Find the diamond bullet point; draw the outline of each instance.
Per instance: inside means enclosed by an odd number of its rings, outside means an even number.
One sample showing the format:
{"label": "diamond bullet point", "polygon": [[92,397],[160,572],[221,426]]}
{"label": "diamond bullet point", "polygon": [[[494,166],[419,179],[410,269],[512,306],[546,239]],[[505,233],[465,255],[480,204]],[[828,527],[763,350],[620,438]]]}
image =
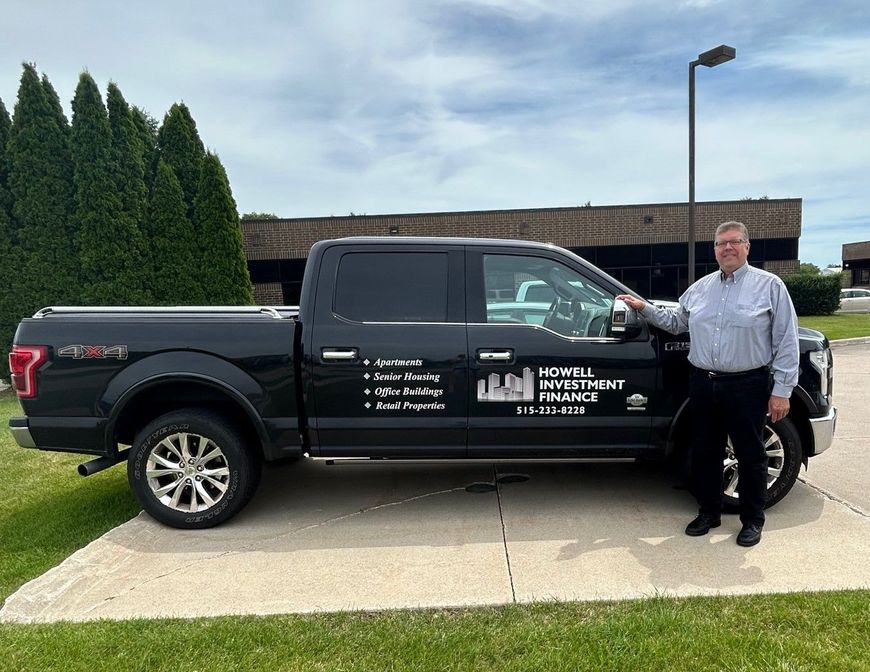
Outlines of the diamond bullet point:
{"label": "diamond bullet point", "polygon": [[371,390],[367,388],[367,389],[364,390],[364,392],[367,396],[368,395],[371,393]]}
{"label": "diamond bullet point", "polygon": [[370,364],[370,360],[366,359],[362,361],[366,366]]}
{"label": "diamond bullet point", "polygon": [[371,376],[367,373],[363,375],[366,380],[370,379]]}
{"label": "diamond bullet point", "polygon": [[371,407],[371,404],[368,402],[367,401],[364,405],[367,409]]}

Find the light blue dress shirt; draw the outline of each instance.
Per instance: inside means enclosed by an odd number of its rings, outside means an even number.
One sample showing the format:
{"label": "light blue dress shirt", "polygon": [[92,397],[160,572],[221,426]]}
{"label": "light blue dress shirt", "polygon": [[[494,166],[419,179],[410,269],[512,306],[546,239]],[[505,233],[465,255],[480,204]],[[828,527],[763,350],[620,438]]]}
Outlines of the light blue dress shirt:
{"label": "light blue dress shirt", "polygon": [[727,278],[719,270],[702,278],[689,287],[679,300],[679,308],[671,309],[647,304],[641,312],[652,324],[673,334],[689,331],[691,343],[688,359],[696,368],[721,372],[740,372],[768,366],[774,375],[773,395],[788,398],[798,381],[799,355],[797,319],[791,299],[782,280],[774,274],[751,266],[747,262]]}

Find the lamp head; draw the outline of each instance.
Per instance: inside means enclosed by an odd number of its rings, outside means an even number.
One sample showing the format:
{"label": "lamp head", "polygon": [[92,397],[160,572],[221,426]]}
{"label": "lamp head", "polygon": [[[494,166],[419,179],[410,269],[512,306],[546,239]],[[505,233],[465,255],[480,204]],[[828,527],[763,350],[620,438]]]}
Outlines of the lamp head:
{"label": "lamp head", "polygon": [[726,45],[721,45],[703,53],[698,56],[698,64],[708,67],[714,67],[722,63],[732,60],[736,57],[736,49]]}

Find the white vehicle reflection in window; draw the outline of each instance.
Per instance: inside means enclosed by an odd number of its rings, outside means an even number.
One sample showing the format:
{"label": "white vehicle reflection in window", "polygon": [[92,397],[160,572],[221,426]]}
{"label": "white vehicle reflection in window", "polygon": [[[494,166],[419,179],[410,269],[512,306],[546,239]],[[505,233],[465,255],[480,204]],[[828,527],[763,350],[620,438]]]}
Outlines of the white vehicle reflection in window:
{"label": "white vehicle reflection in window", "polygon": [[501,302],[487,304],[487,323],[508,323],[542,325],[550,309],[550,302]]}
{"label": "white vehicle reflection in window", "polygon": [[[541,280],[522,281],[517,291],[516,302],[545,302],[550,303],[556,297],[556,292],[553,286]],[[609,308],[613,302],[611,298],[596,288],[577,280],[573,280],[569,283],[576,288],[580,299],[587,303]]]}

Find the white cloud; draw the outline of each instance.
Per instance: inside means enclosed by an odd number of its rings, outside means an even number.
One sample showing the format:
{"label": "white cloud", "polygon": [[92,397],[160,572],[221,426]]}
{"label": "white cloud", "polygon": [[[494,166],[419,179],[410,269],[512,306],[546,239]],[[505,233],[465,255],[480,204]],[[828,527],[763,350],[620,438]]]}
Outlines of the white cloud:
{"label": "white cloud", "polygon": [[843,81],[848,87],[870,88],[870,70],[866,67],[870,59],[870,34],[854,36],[839,35],[829,36],[818,36],[798,34],[783,40],[780,45],[756,55],[750,56],[747,66],[759,68],[773,68],[807,74],[822,79]]}

